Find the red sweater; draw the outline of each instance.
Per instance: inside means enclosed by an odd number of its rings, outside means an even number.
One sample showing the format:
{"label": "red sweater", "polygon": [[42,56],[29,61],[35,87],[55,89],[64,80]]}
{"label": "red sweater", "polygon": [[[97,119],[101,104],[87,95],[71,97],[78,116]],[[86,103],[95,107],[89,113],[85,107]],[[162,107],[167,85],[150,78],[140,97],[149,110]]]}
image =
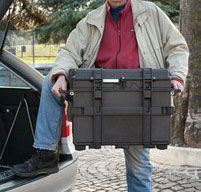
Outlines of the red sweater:
{"label": "red sweater", "polygon": [[135,33],[133,25],[133,17],[131,8],[131,4],[130,0],[128,0],[128,1],[124,9],[120,12],[117,23],[116,24],[113,18],[112,18],[109,5],[107,7],[107,12],[104,31],[103,35],[97,56],[95,64],[96,68],[140,68],[139,64],[138,47]]}

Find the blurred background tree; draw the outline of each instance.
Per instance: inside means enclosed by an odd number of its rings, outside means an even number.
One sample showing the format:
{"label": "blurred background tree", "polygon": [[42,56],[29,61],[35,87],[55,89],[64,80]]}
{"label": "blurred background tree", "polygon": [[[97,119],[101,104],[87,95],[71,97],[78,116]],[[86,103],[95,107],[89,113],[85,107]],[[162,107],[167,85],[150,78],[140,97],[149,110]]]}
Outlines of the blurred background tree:
{"label": "blurred background tree", "polygon": [[48,19],[39,26],[34,30],[37,38],[41,43],[44,43],[50,40],[52,40],[55,42],[65,41],[67,38],[70,32],[75,28],[77,23],[84,17],[85,17],[88,12],[97,7],[101,4],[101,2],[97,3],[95,1],[83,0],[76,0],[78,1],[70,0],[38,0],[36,4],[40,9],[45,10],[48,14]]}
{"label": "blurred background tree", "polygon": [[[174,23],[178,23],[179,21],[179,9],[180,1],[178,0],[151,0],[152,2],[153,2],[163,10],[171,19]],[[150,0],[146,0],[146,1],[150,1]]]}
{"label": "blurred background tree", "polygon": [[55,43],[64,42],[67,38],[70,32],[74,29],[76,25],[83,17],[87,15],[87,13],[101,5],[105,1],[76,0],[78,1],[70,0],[17,0],[16,3],[16,8],[15,13],[13,16],[11,24],[18,30],[31,30],[35,33],[37,40],[41,43],[53,42]]}
{"label": "blurred background tree", "polygon": [[[39,41],[39,43],[45,43],[51,41],[57,43],[61,41],[64,42],[67,38],[70,32],[74,29],[76,25],[83,17],[87,15],[87,13],[96,8],[105,2],[105,0],[47,0],[17,0],[17,8],[14,15],[12,22],[16,29],[20,29],[25,30],[31,29],[35,27],[34,31],[36,35],[36,37]],[[178,22],[179,10],[179,0],[153,0],[154,4],[155,3],[166,12],[167,15],[171,18],[173,22]]]}
{"label": "blurred background tree", "polygon": [[36,26],[38,26],[42,23],[48,20],[48,14],[45,10],[41,9],[35,4],[33,0],[18,0],[16,1],[15,2],[15,9],[14,13],[12,17],[11,23],[16,29],[17,30],[27,30],[31,29]]}

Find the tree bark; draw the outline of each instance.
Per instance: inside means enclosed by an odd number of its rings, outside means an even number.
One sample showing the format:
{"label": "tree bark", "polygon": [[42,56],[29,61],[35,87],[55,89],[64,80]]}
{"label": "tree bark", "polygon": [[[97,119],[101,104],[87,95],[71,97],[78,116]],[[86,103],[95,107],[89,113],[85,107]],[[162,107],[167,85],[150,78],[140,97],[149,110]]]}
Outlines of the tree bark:
{"label": "tree bark", "polygon": [[[190,52],[189,69],[189,74],[187,80],[186,86],[185,93],[181,98],[176,100],[176,107],[177,105],[176,112],[174,118],[172,143],[180,142],[180,143],[184,142],[187,146],[201,148],[201,0],[180,0],[180,29],[186,40],[188,44]],[[179,136],[176,140],[175,129]],[[182,130],[185,133],[181,134]]]}

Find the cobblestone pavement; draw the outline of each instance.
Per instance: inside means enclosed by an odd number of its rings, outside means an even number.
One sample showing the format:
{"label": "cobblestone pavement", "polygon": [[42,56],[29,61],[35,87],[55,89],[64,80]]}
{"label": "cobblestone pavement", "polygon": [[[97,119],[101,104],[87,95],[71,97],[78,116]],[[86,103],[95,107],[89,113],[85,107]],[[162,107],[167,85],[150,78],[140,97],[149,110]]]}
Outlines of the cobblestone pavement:
{"label": "cobblestone pavement", "polygon": [[[127,192],[126,184],[125,171],[124,154],[122,149],[115,149],[111,147],[107,147],[102,149],[97,150],[93,149],[78,152],[79,156],[79,162],[77,178],[76,183],[72,191],[73,192]],[[153,192],[201,192],[201,168],[186,168],[184,167],[180,168],[176,168],[165,166],[160,165],[153,163],[154,168],[153,177]]]}

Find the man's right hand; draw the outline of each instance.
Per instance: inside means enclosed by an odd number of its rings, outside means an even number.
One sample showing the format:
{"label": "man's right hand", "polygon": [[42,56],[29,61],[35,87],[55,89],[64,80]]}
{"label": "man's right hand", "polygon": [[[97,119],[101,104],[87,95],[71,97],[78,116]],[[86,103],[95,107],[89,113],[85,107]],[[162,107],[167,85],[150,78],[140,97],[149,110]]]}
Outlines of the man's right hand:
{"label": "man's right hand", "polygon": [[59,91],[60,89],[65,90],[67,90],[67,83],[64,75],[62,75],[58,77],[56,81],[51,90],[53,93],[55,95],[59,97],[64,97],[67,96],[63,93],[60,93]]}

